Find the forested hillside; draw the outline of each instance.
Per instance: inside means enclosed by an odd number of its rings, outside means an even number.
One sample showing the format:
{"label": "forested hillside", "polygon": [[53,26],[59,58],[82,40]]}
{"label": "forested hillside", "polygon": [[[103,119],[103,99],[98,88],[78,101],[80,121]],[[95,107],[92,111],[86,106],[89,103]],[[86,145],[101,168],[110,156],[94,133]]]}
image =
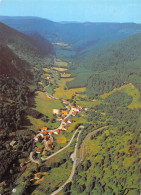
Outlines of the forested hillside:
{"label": "forested hillside", "polygon": [[[9,27],[2,23],[0,23],[0,43],[7,46],[22,59],[32,64],[42,63],[46,63],[45,62],[50,54],[54,54],[54,51],[52,46],[50,42],[45,39],[42,40],[42,38],[38,36],[33,36],[33,38],[28,36],[13,29]],[[44,45],[41,43],[44,42]],[[43,41],[40,41],[41,40]]]}
{"label": "forested hillside", "polygon": [[53,46],[48,40],[39,34],[37,33],[32,33],[34,34],[29,34],[29,37],[36,42],[36,44],[38,48],[38,49],[43,56],[46,56],[50,54],[54,55],[55,53]]}
{"label": "forested hillside", "polygon": [[[28,157],[30,151],[32,146],[32,138],[33,134],[28,128],[30,123],[27,117],[29,110],[33,107],[34,103],[35,90],[38,86],[38,78],[40,78],[40,71],[44,65],[46,68],[52,60],[52,55],[55,55],[53,47],[49,41],[43,38],[39,35],[28,36],[21,33],[1,23],[0,24],[0,151],[0,183],[4,179],[6,179],[8,188],[17,176],[18,175],[13,176],[13,168],[19,168],[19,164],[18,160],[21,156],[25,158]],[[13,141],[17,143],[16,148],[14,150],[10,144]],[[10,174],[10,177],[6,177]]]}
{"label": "forested hillside", "polygon": [[19,79],[25,78],[26,79],[31,79],[33,76],[31,72],[31,68],[29,64],[26,61],[22,60],[15,54],[6,46],[0,45],[0,77],[1,75],[6,76],[8,76],[12,78]]}
{"label": "forested hillside", "polygon": [[140,54],[141,52],[141,33],[120,40],[108,45],[108,43],[101,48],[88,52],[83,55],[76,56],[75,63],[70,66],[70,71],[76,79],[67,84],[69,88],[74,87],[87,86],[87,94],[91,97],[97,96],[105,92],[107,92],[115,88],[115,87],[119,87],[126,83],[132,82],[139,90],[141,90],[140,86],[140,82],[141,66],[140,68],[141,58]]}
{"label": "forested hillside", "polygon": [[108,125],[108,129],[93,136],[86,142],[84,150],[84,159],[82,163],[78,166],[72,183],[71,190],[66,187],[66,192],[71,191],[72,194],[80,194],[84,195],[87,194],[94,195],[92,194],[102,195],[100,194],[108,195],[131,194],[138,195],[140,191],[139,167],[140,159],[140,142],[139,138],[140,134],[140,127],[141,123],[139,114],[141,110],[139,109],[131,109],[129,108],[132,101],[132,97],[125,93],[125,88],[121,91],[117,91],[110,95],[106,98],[98,105],[93,107],[89,112],[88,121],[94,122],[92,125],[87,125],[84,130],[83,134],[94,131],[95,129],[93,125],[94,124],[98,127],[100,125],[104,126],[104,124]]}

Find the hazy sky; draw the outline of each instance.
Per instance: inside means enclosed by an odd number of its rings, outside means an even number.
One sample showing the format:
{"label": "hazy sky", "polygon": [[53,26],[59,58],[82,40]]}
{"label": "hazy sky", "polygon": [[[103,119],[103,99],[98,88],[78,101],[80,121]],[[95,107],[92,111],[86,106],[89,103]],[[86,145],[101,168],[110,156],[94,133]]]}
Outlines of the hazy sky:
{"label": "hazy sky", "polygon": [[85,22],[83,21],[100,22],[132,22],[141,23],[141,0],[0,0],[0,15],[15,16],[37,16],[50,19],[50,20],[57,21],[78,21]]}

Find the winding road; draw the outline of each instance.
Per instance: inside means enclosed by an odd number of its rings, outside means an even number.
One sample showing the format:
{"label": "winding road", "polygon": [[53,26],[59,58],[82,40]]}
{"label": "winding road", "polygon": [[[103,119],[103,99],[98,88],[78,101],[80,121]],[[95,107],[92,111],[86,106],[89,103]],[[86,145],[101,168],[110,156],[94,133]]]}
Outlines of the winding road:
{"label": "winding road", "polygon": [[[73,135],[69,143],[64,147],[51,155],[46,158],[42,158],[44,157],[40,158],[44,161],[48,160],[54,156],[58,154],[69,147],[73,141],[73,140],[79,129],[80,128],[78,128]],[[32,162],[39,163],[39,161],[33,159],[33,152],[31,152],[30,155],[30,159]]]}
{"label": "winding road", "polygon": [[79,131],[79,132],[76,143],[74,153],[73,152],[74,157],[73,155],[74,161],[73,166],[70,177],[68,179],[60,188],[52,193],[51,194],[51,195],[55,195],[61,191],[65,186],[67,184],[72,181],[73,175],[74,177],[75,170],[77,165],[82,162],[83,158],[83,152],[84,146],[86,142],[90,137],[98,132],[99,132],[108,127],[109,126],[106,126],[102,127],[88,134],[85,138],[81,146],[81,156],[79,160],[77,158],[77,150],[79,137],[82,131],[83,130]]}
{"label": "winding road", "polygon": [[[44,157],[40,158],[44,161],[49,159],[55,155],[66,149],[66,148],[70,146],[77,132],[77,131],[79,128],[75,131],[75,132],[70,141],[68,145],[67,145],[63,148],[58,151],[50,156],[46,158],[42,158]],[[64,119],[66,119],[70,117],[73,111],[73,108],[69,102],[70,109],[69,113],[67,115]],[[33,157],[33,153],[35,152],[31,152],[29,157],[31,161],[35,163],[39,163],[39,161],[38,160],[34,160]],[[63,122],[62,120],[58,128],[57,129],[49,130],[47,131],[49,132],[53,132],[57,130],[58,129],[62,129],[63,123]],[[39,135],[43,132],[41,132],[36,135],[37,136],[41,136]]]}
{"label": "winding road", "polygon": [[72,169],[71,174],[67,181],[57,190],[55,192],[51,193],[51,195],[55,195],[61,191],[65,186],[67,183],[68,185],[69,181],[70,183],[74,175],[77,164],[77,150],[79,137],[82,131],[81,129],[79,132],[75,146],[74,155],[73,153],[74,157],[74,160]]}
{"label": "winding road", "polygon": [[[99,132],[108,127],[109,126],[105,126],[98,129],[88,134],[83,141],[82,146],[81,144],[80,155],[80,159],[77,159],[78,140],[79,140],[80,135],[82,132],[82,130],[79,130],[85,127],[83,126],[79,126],[78,128],[73,135],[69,143],[64,147],[53,154],[47,157],[48,158],[43,158],[42,156],[41,160],[44,161],[48,160],[61,152],[68,148],[72,143],[78,131],[79,133],[77,137],[77,138],[73,155],[73,165],[71,173],[69,177],[65,183],[57,190],[52,193],[51,194],[51,195],[55,195],[61,191],[65,186],[67,184],[70,182],[71,182],[75,172],[76,166],[83,161],[83,154],[84,146],[87,140],[93,135]],[[69,102],[70,109],[69,113],[67,115],[64,119],[66,119],[71,116],[72,112],[74,111],[73,108]],[[33,152],[31,152],[30,155],[30,160],[35,163],[39,163],[39,161],[38,160],[34,160],[33,157]],[[63,124],[63,122],[62,120],[60,126],[56,129],[52,130],[48,130],[52,132],[53,132],[58,129],[61,129]],[[47,92],[46,91],[46,96],[47,94],[50,98],[54,99],[58,99],[60,98],[57,98],[51,95]],[[42,134],[40,133],[38,134],[36,135],[38,135]],[[63,99],[60,99],[61,100],[63,101]]]}

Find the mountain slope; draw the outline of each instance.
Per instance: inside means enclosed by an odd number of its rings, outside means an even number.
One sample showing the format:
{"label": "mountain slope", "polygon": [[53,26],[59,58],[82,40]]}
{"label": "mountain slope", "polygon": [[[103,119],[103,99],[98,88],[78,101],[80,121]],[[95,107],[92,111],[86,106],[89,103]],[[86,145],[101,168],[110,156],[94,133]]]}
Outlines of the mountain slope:
{"label": "mountain slope", "polygon": [[31,63],[35,63],[34,64],[45,58],[49,56],[47,55],[54,54],[54,52],[52,48],[52,45],[46,40],[44,40],[46,47],[42,46],[39,42],[39,40],[36,41],[36,37],[31,38],[31,37],[28,36],[9,27],[2,23],[0,23],[0,43],[7,46],[15,53],[21,58]]}
{"label": "mountain slope", "polygon": [[33,77],[32,76],[32,75],[30,71],[30,66],[26,61],[22,60],[11,51],[8,47],[1,45],[0,46],[0,75],[3,75],[18,79],[22,79],[24,77],[25,79]]}
{"label": "mountain slope", "polygon": [[32,34],[27,35],[31,38],[31,39],[35,41],[38,48],[41,54],[46,56],[48,54],[55,54],[55,52],[53,46],[49,41],[39,34],[38,33],[34,33]]}
{"label": "mountain slope", "polygon": [[74,65],[70,66],[70,71],[76,79],[67,84],[69,88],[74,87],[80,87],[79,85],[83,83],[81,87],[83,86],[87,86],[87,92],[90,97],[94,97],[95,95],[99,95],[105,92],[107,92],[126,83],[132,82],[139,90],[141,90],[140,85],[141,66],[140,68],[141,60],[141,55],[140,57],[141,49],[141,33],[127,37],[121,40],[108,45],[106,45],[99,49],[88,52],[82,55],[79,55],[75,61]]}

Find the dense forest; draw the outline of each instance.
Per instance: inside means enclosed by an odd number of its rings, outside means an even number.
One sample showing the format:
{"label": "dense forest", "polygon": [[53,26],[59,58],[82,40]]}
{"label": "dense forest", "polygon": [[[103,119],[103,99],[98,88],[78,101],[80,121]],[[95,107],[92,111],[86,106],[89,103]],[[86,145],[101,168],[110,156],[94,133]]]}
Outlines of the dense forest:
{"label": "dense forest", "polygon": [[141,34],[135,34],[135,35],[113,43],[104,46],[96,50],[85,53],[87,54],[77,56],[74,63],[69,67],[70,71],[75,78],[75,79],[67,84],[68,88],[75,88],[80,87],[87,86],[87,93],[90,98],[97,96],[105,92],[108,92],[113,89],[122,86],[123,84],[132,83],[140,90],[141,83],[140,76],[140,69],[141,55],[140,57],[141,49]]}
{"label": "dense forest", "polygon": [[[118,194],[126,194],[130,191],[134,193],[131,194],[139,194],[139,188],[140,184],[139,175],[140,169],[137,165],[140,160],[139,153],[140,155],[140,142],[139,138],[140,134],[140,127],[141,123],[140,118],[140,109],[129,109],[128,106],[131,102],[132,98],[124,93],[119,92],[115,92],[114,94],[107,97],[103,103],[97,106],[93,107],[97,112],[89,111],[88,121],[91,121],[98,126],[103,126],[104,124],[109,126],[107,130],[91,137],[89,141],[86,145],[85,153],[84,158],[82,164],[78,165],[71,187],[66,188],[66,192],[70,192],[73,194],[96,194],[98,195],[103,194],[107,195]],[[83,140],[85,136],[88,132],[92,132],[95,128],[91,125],[87,125],[83,134],[81,138]],[[105,113],[105,115],[101,115],[101,113]]]}
{"label": "dense forest", "polygon": [[[56,54],[55,53],[52,44],[46,39],[37,34],[31,35],[33,36],[28,36],[15,30],[16,29],[11,28],[8,26],[0,22],[0,43],[4,45],[9,47],[14,53],[22,59],[27,61],[29,63],[35,65],[39,63],[46,64],[47,66],[48,62],[48,56]],[[47,60],[47,64],[46,62]]]}

